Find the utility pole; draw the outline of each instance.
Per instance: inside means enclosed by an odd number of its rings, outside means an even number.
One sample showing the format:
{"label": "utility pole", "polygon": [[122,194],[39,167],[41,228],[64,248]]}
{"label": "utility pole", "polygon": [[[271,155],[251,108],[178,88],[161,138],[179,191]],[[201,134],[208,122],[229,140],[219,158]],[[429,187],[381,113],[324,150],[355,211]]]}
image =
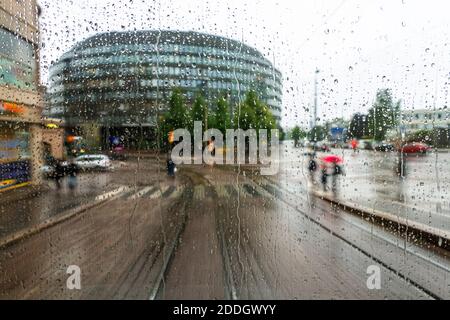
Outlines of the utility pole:
{"label": "utility pole", "polygon": [[315,73],[314,82],[314,99],[313,114],[313,118],[311,124],[311,130],[316,126],[317,116],[317,102],[318,96],[317,98],[318,84],[318,75],[319,71],[316,67]]}

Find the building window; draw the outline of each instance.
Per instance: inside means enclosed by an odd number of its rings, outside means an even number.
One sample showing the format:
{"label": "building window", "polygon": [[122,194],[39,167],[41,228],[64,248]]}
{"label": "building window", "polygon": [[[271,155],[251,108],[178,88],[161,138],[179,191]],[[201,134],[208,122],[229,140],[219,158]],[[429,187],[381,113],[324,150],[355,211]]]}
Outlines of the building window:
{"label": "building window", "polygon": [[32,90],[36,88],[35,80],[36,78],[36,66],[33,45],[5,30],[0,28],[0,85],[11,85],[23,89],[28,89]]}

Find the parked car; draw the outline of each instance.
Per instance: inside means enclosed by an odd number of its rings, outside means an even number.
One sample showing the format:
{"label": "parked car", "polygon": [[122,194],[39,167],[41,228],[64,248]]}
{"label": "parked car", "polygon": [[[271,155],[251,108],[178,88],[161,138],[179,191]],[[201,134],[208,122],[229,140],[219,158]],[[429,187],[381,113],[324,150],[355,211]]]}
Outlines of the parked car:
{"label": "parked car", "polygon": [[381,142],[375,146],[375,150],[377,151],[384,152],[394,151],[395,149],[394,145],[393,145],[390,143],[385,142]]}
{"label": "parked car", "polygon": [[360,140],[358,144],[358,149],[369,150],[374,150],[373,140]]}
{"label": "parked car", "polygon": [[324,152],[328,152],[330,151],[330,147],[326,144],[325,143],[320,146],[320,150]]}
{"label": "parked car", "polygon": [[82,170],[112,170],[113,168],[112,164],[109,157],[105,155],[99,154],[92,154],[88,155],[83,155],[76,158],[75,159],[75,164]]}
{"label": "parked car", "polygon": [[329,152],[330,150],[330,146],[329,148],[328,144],[323,141],[319,141],[314,144],[314,151],[315,151]]}
{"label": "parked car", "polygon": [[314,142],[306,140],[305,141],[303,145],[303,147],[308,148],[313,148]]}
{"label": "parked car", "polygon": [[115,146],[111,149],[110,154],[111,159],[122,160],[126,160],[127,157],[126,154],[124,146],[120,145],[116,145],[118,146]]}
{"label": "parked car", "polygon": [[407,143],[398,151],[402,151],[403,153],[420,154],[424,154],[431,149],[427,144],[419,142],[410,142],[412,143]]}

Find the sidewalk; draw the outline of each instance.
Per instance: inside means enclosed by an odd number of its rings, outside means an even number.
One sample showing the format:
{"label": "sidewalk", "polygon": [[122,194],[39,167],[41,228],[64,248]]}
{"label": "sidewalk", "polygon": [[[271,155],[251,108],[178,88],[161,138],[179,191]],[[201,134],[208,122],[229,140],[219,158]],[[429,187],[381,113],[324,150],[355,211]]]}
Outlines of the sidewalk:
{"label": "sidewalk", "polygon": [[62,180],[61,189],[57,189],[54,180],[46,180],[45,184],[39,188],[29,188],[25,187],[1,194],[0,203],[0,246],[28,235],[33,234],[43,229],[70,218],[78,214],[112,199],[120,199],[120,201],[134,201],[138,198],[147,197],[152,199],[161,197],[167,199],[181,195],[178,186],[186,182],[182,175],[177,175],[176,179],[168,178],[165,170],[164,163],[149,159],[143,159],[139,161],[114,162],[115,171],[109,172],[83,172],[78,177],[78,185],[74,190],[70,190],[66,178]]}
{"label": "sidewalk", "polygon": [[1,205],[4,205],[29,198],[35,197],[40,193],[45,192],[49,190],[49,188],[47,184],[36,186],[31,184],[27,184],[27,185],[15,188],[0,191],[0,201]]}
{"label": "sidewalk", "polygon": [[63,179],[62,183],[62,187],[59,191],[53,181],[46,181],[41,187],[26,187],[5,192],[0,200],[0,240],[10,236],[21,230],[28,229],[49,219],[54,219],[58,216],[77,208],[81,210],[89,204],[92,204],[100,194],[111,192],[119,187],[119,185],[111,182],[106,173],[93,177],[92,173],[80,175],[78,179],[78,187],[74,190],[70,190],[67,185],[67,178]]}
{"label": "sidewalk", "polygon": [[[287,164],[283,171],[286,187],[290,190],[297,192],[303,192],[312,191],[314,195],[356,210],[376,216],[450,240],[450,153],[434,153],[424,156],[409,156],[405,158],[405,168],[406,174],[403,179],[397,176],[395,172],[397,165],[397,154],[388,152],[361,151],[355,154],[350,150],[335,149],[331,153],[341,156],[344,160],[343,166],[345,175],[338,176],[337,192],[331,192],[331,180],[324,193],[320,180],[320,171],[315,172],[315,183],[307,182],[308,178],[307,167],[308,157],[303,156],[303,168],[299,166],[295,167],[292,162]],[[329,153],[318,153],[316,157],[320,158]]]}
{"label": "sidewalk", "polygon": [[450,234],[450,154],[434,154],[416,157],[408,157],[404,159],[406,174],[404,178],[398,177],[395,172],[397,158],[395,154],[389,153],[375,153],[368,156],[357,154],[344,154],[344,164],[346,175],[340,176],[336,194],[330,192],[334,199],[352,203],[357,206],[389,213],[398,218],[405,219],[409,224],[416,223],[438,230],[442,230]]}

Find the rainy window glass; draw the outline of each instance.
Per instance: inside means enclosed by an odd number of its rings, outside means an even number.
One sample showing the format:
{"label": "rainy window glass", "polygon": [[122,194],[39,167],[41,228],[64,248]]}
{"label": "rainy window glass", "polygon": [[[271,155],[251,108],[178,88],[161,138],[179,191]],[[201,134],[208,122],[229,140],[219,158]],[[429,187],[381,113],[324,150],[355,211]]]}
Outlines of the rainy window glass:
{"label": "rainy window glass", "polygon": [[0,0],[0,299],[228,299],[232,300],[293,299],[450,299],[450,123],[449,94],[450,72],[448,2],[400,1],[241,1],[79,0]]}

